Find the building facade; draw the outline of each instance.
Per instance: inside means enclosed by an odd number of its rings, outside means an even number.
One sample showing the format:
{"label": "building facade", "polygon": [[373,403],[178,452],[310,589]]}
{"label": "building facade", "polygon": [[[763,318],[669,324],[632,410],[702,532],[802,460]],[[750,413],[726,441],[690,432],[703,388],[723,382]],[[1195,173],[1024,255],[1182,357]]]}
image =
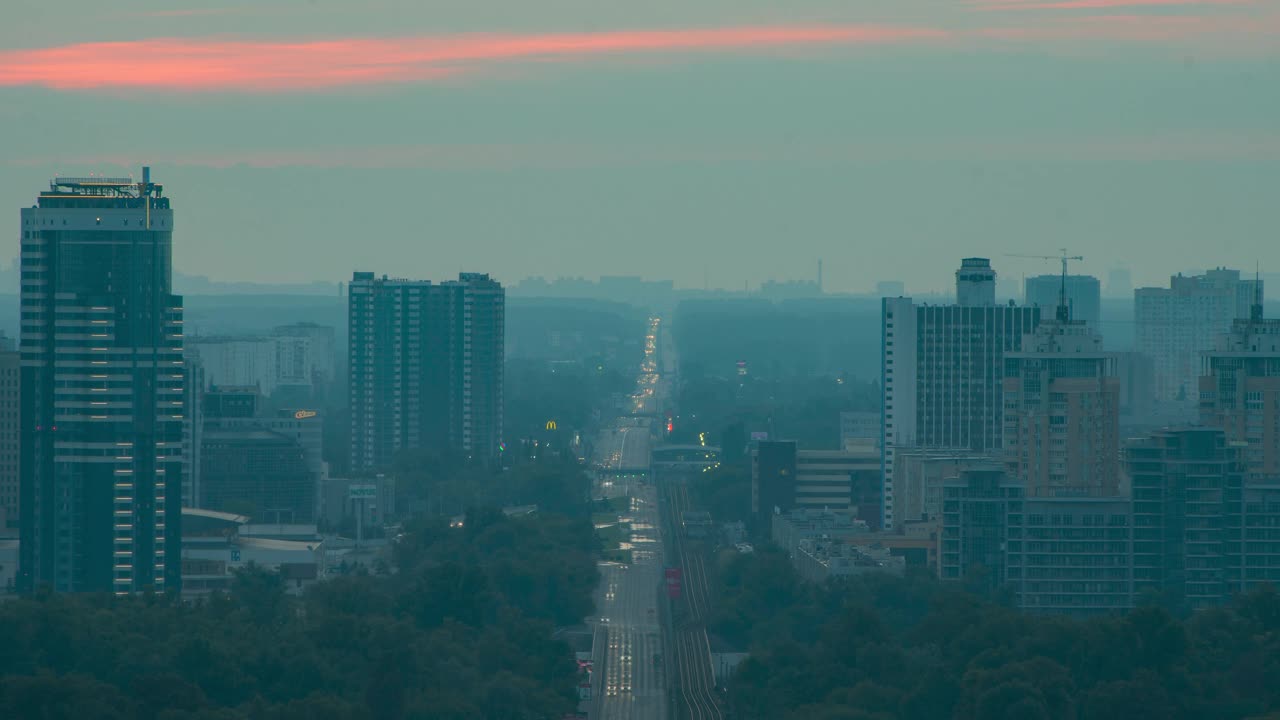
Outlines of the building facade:
{"label": "building facade", "polygon": [[1148,601],[1188,609],[1218,606],[1265,583],[1280,582],[1280,482],[1246,482],[1241,443],[1232,442],[1217,428],[1190,427],[1163,430],[1130,442],[1124,455],[1132,493],[1118,497],[1027,497],[1024,484],[997,467],[967,469],[944,484],[944,507],[938,559],[943,580],[963,580],[971,585],[1009,592],[1016,606],[1028,611],[1087,615],[1120,611]]}
{"label": "building facade", "polygon": [[322,458],[322,415],[314,409],[282,409],[271,415],[261,410],[261,397],[256,388],[219,388],[206,393],[202,399],[203,419],[201,435],[199,485],[192,506],[247,515],[258,523],[316,523],[322,515],[323,490],[328,478],[328,465]]}
{"label": "building facade", "polygon": [[791,507],[797,508],[849,510],[875,530],[880,527],[880,453],[876,448],[869,446],[850,450],[800,450],[796,451],[795,494]]}
{"label": "building facade", "polygon": [[753,510],[757,513],[789,512],[793,510],[834,511],[848,511],[874,528],[879,528],[880,453],[872,446],[851,450],[798,450],[795,441],[760,441],[752,455],[753,483]]}
{"label": "building facade", "polygon": [[1005,355],[1004,404],[1004,455],[1009,475],[1023,482],[1028,497],[1063,497],[1078,496],[1113,497],[1119,494],[1120,466],[1119,427],[1119,385],[1113,358],[1102,350],[1102,337],[1083,321],[1071,320],[1069,308],[1059,306],[1056,319],[1042,321],[1034,333],[1024,338],[1022,350]]}
{"label": "building facade", "polygon": [[1252,309],[1249,320],[1236,320],[1230,332],[1220,338],[1216,349],[1205,355],[1205,374],[1200,380],[1200,420],[1202,425],[1223,429],[1229,441],[1243,444],[1247,479],[1251,482],[1280,482],[1280,320],[1262,318],[1262,306],[1259,301]]}
{"label": "building facade", "polygon": [[463,273],[458,280],[439,283],[378,278],[372,273],[355,273],[349,288],[349,386],[352,429],[352,470],[363,473],[389,464],[397,452],[407,449],[433,449],[484,464],[497,463],[502,450],[505,294],[501,285],[484,274]]}
{"label": "building facade", "polygon": [[11,347],[7,349],[0,349],[0,530],[17,527],[19,522],[21,427],[20,411],[21,381],[21,370],[20,353]]}
{"label": "building facade", "polygon": [[842,411],[840,415],[841,441],[842,448],[849,450],[861,449],[869,446],[878,450],[880,442],[883,436],[882,419],[881,413],[870,411]]}
{"label": "building facade", "polygon": [[1238,536],[1231,530],[1239,526],[1243,502],[1244,467],[1239,446],[1232,445],[1221,430],[1206,428],[1164,430],[1130,444],[1125,457],[1132,490],[1134,541],[1134,593],[1148,593],[1195,609],[1224,603],[1239,587],[1237,571],[1244,563]]}
{"label": "building facade", "polygon": [[766,441],[758,441],[752,451],[752,511],[755,516],[767,519],[772,514],[790,510],[795,500],[797,447],[794,441]]}
{"label": "building facade", "polygon": [[[1083,275],[1066,275],[1065,280],[1065,294],[1072,318],[1084,322],[1095,331],[1100,331],[1101,309],[1101,293],[1099,280],[1093,276]],[[1025,278],[1024,284],[1024,300],[1026,305],[1039,307],[1045,316],[1052,314],[1058,305],[1063,288],[1064,279],[1062,275],[1047,274]]]}
{"label": "building facade", "polygon": [[1155,397],[1160,402],[1185,406],[1189,416],[1194,415],[1198,381],[1202,373],[1201,355],[1213,349],[1219,336],[1230,331],[1234,319],[1248,318],[1251,306],[1262,289],[1260,281],[1241,279],[1239,271],[1219,268],[1199,276],[1172,276],[1169,288],[1140,288],[1135,291],[1135,313],[1136,349],[1152,359]]}
{"label": "building facade", "polygon": [[35,205],[21,211],[22,426],[31,430],[21,449],[21,568],[18,585],[27,590],[46,585],[57,591],[176,591],[180,583],[180,513],[183,478],[183,426],[186,418],[181,298],[171,293],[173,210],[160,185],[151,183],[147,167],[140,183],[128,178],[57,178]]}
{"label": "building facade", "polygon": [[946,482],[957,478],[963,470],[990,466],[1001,459],[997,454],[977,454],[944,449],[901,447],[896,450],[893,483],[896,493],[895,531],[903,531],[908,523],[937,523],[941,520],[943,501],[943,488]]}
{"label": "building facade", "polygon": [[[895,451],[900,447],[944,448],[984,453],[1001,451],[1003,444],[1003,390],[1005,353],[1021,350],[1023,338],[1038,326],[1041,316],[1040,308],[988,304],[941,306],[916,305],[910,298],[883,298],[882,303],[882,406],[884,435],[882,445],[883,512],[882,527],[894,526],[895,489],[893,485]],[[957,294],[975,303],[986,297],[985,280],[972,279],[979,269],[962,267],[956,276],[969,287],[957,287]]]}
{"label": "building facade", "polygon": [[1016,606],[1034,612],[1088,615],[1119,611],[1133,606],[1129,502],[1122,498],[1027,498],[1022,483],[1012,479],[997,464],[984,468],[971,468],[946,483],[938,573],[943,580],[964,581],[989,591],[1008,590]]}
{"label": "building facade", "polygon": [[964,307],[991,306],[995,304],[996,286],[996,273],[990,264],[989,258],[963,258],[961,267],[956,272],[957,305]]}
{"label": "building facade", "polygon": [[187,342],[189,353],[198,357],[204,370],[203,375],[206,389],[215,386],[255,387],[265,395],[271,395],[277,388],[279,375],[276,343],[272,338],[255,336],[236,337],[192,335]]}

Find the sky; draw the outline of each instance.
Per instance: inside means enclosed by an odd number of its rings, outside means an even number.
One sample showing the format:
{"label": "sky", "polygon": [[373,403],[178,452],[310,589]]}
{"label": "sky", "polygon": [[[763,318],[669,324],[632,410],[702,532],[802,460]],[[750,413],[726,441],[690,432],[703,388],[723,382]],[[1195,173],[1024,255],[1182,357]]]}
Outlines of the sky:
{"label": "sky", "polygon": [[739,288],[769,280],[811,279],[821,258],[828,291],[868,291],[879,280],[905,280],[909,293],[947,288],[961,256],[988,256],[1003,277],[1053,272],[1056,264],[1009,254],[1084,255],[1073,271],[1100,275],[1128,267],[1137,286],[1165,284],[1170,273],[1219,265],[1280,270],[1280,0],[649,0],[641,3],[610,0],[113,0],[5,0],[0,27],[0,205],[11,208],[12,242],[0,261],[17,256],[18,214],[55,175],[135,175],[145,163],[175,205],[175,270],[219,279],[276,282],[338,281],[357,269],[430,280],[478,270],[511,284],[526,276],[636,275],[674,279],[679,286]]}

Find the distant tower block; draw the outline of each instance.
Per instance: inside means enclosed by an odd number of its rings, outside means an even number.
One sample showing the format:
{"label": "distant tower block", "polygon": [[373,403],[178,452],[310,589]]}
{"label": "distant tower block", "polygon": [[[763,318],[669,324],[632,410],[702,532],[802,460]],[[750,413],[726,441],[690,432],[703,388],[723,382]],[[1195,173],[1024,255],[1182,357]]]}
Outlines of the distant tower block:
{"label": "distant tower block", "polygon": [[995,304],[995,287],[996,273],[991,267],[989,258],[963,258],[961,268],[956,271],[957,304],[961,306],[991,306]]}

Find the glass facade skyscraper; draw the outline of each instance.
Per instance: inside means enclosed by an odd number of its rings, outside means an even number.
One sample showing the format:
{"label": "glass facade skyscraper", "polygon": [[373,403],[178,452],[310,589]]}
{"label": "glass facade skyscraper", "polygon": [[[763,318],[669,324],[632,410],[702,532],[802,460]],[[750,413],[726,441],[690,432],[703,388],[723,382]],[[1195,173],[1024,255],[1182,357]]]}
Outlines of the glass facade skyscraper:
{"label": "glass facade skyscraper", "polygon": [[177,590],[180,576],[180,515],[183,467],[184,377],[181,298],[171,292],[172,210],[161,185],[152,183],[145,167],[141,183],[129,178],[57,178],[32,207],[21,209],[21,332],[22,382],[21,533],[20,588],[47,586],[59,591],[108,591],[118,593]]}

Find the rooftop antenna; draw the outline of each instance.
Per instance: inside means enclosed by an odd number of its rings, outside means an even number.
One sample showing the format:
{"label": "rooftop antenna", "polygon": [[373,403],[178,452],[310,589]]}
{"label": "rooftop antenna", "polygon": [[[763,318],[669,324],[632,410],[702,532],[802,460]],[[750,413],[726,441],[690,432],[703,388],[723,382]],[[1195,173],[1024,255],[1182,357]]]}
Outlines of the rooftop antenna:
{"label": "rooftop antenna", "polygon": [[1255,275],[1254,302],[1251,307],[1251,321],[1255,323],[1261,322],[1263,318],[1263,289],[1260,277],[1260,262],[1255,261]]}
{"label": "rooftop antenna", "polygon": [[1011,254],[1006,256],[1015,257],[1054,260],[1060,260],[1062,264],[1059,301],[1056,311],[1056,318],[1059,323],[1068,323],[1071,318],[1071,310],[1066,298],[1066,283],[1068,267],[1068,260],[1083,261],[1083,256],[1067,256],[1067,248],[1061,248],[1058,256]]}
{"label": "rooftop antenna", "polygon": [[817,262],[817,283],[819,294],[821,294],[823,289],[823,262],[820,257]]}
{"label": "rooftop antenna", "polygon": [[149,231],[151,227],[150,208],[150,172],[151,168],[148,166],[142,166],[142,178],[139,189],[144,199],[145,213],[145,228]]}

